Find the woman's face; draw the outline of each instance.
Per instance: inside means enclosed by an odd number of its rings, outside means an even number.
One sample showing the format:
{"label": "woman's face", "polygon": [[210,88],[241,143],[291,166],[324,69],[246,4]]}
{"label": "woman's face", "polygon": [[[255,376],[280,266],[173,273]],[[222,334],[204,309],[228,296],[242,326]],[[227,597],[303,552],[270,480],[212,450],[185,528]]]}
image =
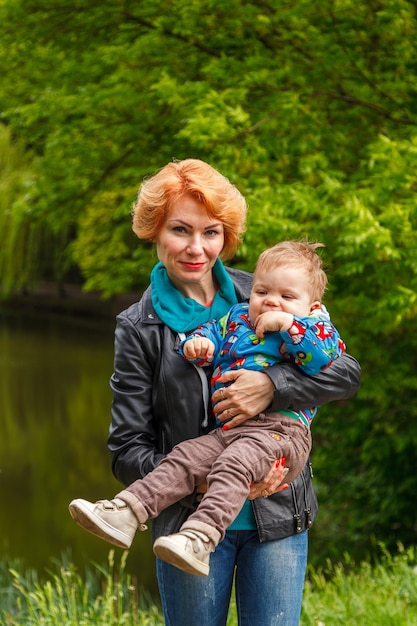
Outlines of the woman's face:
{"label": "woman's face", "polygon": [[190,295],[186,292],[197,284],[210,286],[213,282],[212,275],[213,266],[224,246],[224,230],[222,222],[208,215],[205,206],[192,196],[188,194],[174,204],[168,216],[156,239],[157,253],[159,259],[166,268],[170,279],[177,288],[185,295]]}

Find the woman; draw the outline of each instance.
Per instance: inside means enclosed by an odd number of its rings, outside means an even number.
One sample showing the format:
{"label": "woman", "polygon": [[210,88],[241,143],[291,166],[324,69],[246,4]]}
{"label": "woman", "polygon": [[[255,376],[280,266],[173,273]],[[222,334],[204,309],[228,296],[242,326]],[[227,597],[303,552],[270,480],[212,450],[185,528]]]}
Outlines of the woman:
{"label": "woman", "polygon": [[[177,350],[183,334],[211,319],[220,317],[236,302],[249,299],[251,274],[224,267],[221,260],[233,256],[245,229],[246,201],[231,183],[206,163],[193,158],[169,164],[142,184],[133,213],[133,229],[138,237],[155,243],[159,262],[151,272],[151,284],[140,300],[118,316],[115,340],[115,368],[111,380],[113,396],[112,417],[108,442],[114,475],[125,485],[150,472],[177,442],[198,436],[214,427],[215,420],[209,395],[210,368],[199,369],[182,359]],[[273,467],[263,483],[252,486],[251,497],[211,557],[209,577],[195,577],[157,559],[157,573],[165,620],[167,626],[182,626],[185,622],[200,626],[222,626],[226,624],[232,586],[235,576],[238,617],[242,626],[272,624],[296,626],[299,620],[307,556],[307,530],[312,524],[318,509],[308,467],[288,489],[282,490],[283,468]],[[268,368],[267,373],[242,370],[226,373],[222,381],[230,383],[225,393],[218,391],[212,396],[219,421],[229,420],[230,429],[269,407],[273,409],[300,409],[353,395],[359,384],[359,365],[350,357],[344,354],[325,372],[315,377],[306,377],[290,364]],[[153,539],[177,531],[198,500],[198,494],[168,508],[153,523]]]}

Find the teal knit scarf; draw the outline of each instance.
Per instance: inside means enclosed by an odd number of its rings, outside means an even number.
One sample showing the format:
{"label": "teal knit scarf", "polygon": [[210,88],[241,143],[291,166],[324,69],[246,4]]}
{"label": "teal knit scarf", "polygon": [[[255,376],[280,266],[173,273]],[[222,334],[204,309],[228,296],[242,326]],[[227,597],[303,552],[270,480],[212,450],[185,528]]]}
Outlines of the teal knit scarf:
{"label": "teal knit scarf", "polygon": [[200,304],[191,298],[184,298],[168,277],[165,266],[159,262],[153,269],[151,273],[151,281],[152,304],[158,316],[168,327],[177,332],[188,332],[212,319],[219,319],[227,313],[231,306],[237,303],[237,297],[233,283],[222,262],[218,258],[213,268],[213,272],[219,286],[211,306],[207,307]]}

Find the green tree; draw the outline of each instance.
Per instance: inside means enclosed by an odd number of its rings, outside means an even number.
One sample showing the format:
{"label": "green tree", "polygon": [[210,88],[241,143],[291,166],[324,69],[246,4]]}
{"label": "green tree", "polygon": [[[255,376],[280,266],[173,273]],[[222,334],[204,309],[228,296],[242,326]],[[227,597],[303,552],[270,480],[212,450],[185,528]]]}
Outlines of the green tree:
{"label": "green tree", "polygon": [[[285,3],[280,1],[258,2],[216,0],[204,3],[183,0],[97,3],[87,0],[80,6],[66,0],[49,3],[42,0],[4,0],[0,5],[2,49],[0,103],[3,121],[39,156],[39,168],[31,194],[23,196],[34,212],[56,235],[58,275],[74,263],[87,275],[89,287],[109,293],[126,290],[126,274],[131,276],[131,287],[138,285],[130,266],[138,244],[128,230],[129,210],[141,179],[172,158],[195,156],[208,160],[232,178],[249,197],[255,222],[271,216],[270,203],[275,207],[281,185],[305,184],[306,197],[330,178],[338,185],[359,181],[357,174],[367,146],[383,134],[393,140],[408,139],[415,124],[415,11],[411,2],[389,0],[358,4],[349,0]],[[84,226],[94,224],[97,210],[102,242],[112,244],[115,229],[121,231],[117,239],[126,243],[114,251],[115,268],[106,287],[101,276],[102,251],[91,243]],[[102,206],[103,193],[116,194],[119,219],[114,217],[114,205]],[[102,219],[106,208],[113,216]]]}

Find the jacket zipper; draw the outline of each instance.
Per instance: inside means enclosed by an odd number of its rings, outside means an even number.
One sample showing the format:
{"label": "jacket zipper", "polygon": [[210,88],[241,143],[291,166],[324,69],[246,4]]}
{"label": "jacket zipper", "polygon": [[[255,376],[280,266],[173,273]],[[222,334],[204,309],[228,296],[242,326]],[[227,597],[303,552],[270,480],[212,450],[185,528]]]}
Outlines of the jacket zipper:
{"label": "jacket zipper", "polygon": [[[301,473],[302,483],[303,481],[304,493],[304,497],[305,507],[304,512],[306,516],[307,523],[306,524],[307,528],[311,528],[313,524],[312,518],[311,509],[308,504],[307,499],[307,487],[304,475],[305,474]],[[311,477],[313,477],[312,466],[310,460],[309,462],[309,469]]]}
{"label": "jacket zipper", "polygon": [[290,483],[290,485],[292,492],[292,496],[295,512],[293,516],[294,519],[296,523],[296,533],[301,533],[303,529],[302,526],[301,520],[301,516],[299,512],[295,489],[292,483]]}
{"label": "jacket zipper", "polygon": [[[202,396],[204,408],[204,415],[203,419],[201,423],[202,429],[207,428],[209,421],[209,413],[210,391],[209,386],[206,374],[204,373],[203,368],[193,364],[194,367],[197,372],[201,382],[202,390]],[[178,333],[178,335],[180,342],[184,340],[186,336],[185,333]]]}

